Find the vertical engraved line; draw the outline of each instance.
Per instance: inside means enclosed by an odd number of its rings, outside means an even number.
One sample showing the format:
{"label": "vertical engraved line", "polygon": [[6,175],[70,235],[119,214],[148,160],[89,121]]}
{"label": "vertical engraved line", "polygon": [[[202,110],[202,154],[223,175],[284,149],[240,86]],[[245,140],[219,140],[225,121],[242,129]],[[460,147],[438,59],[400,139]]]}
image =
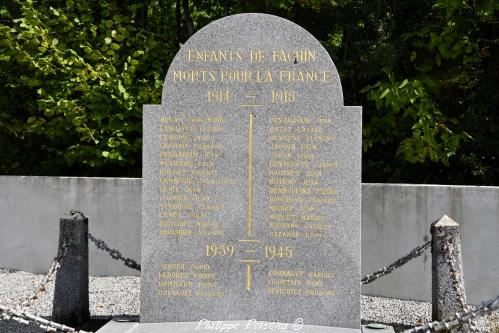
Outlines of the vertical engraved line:
{"label": "vertical engraved line", "polygon": [[247,229],[248,237],[252,238],[253,220],[253,113],[249,113],[249,147],[248,170],[248,204],[247,219],[248,217],[247,224]]}
{"label": "vertical engraved line", "polygon": [[247,291],[251,291],[251,286],[252,288],[251,281],[251,264],[248,264],[247,267],[247,282],[246,289]]}

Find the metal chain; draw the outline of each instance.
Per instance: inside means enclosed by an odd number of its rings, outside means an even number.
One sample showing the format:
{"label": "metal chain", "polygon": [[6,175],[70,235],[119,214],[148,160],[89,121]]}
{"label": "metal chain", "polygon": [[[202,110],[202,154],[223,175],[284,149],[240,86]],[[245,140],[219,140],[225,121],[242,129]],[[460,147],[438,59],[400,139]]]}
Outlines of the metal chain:
{"label": "metal chain", "polygon": [[40,298],[40,294],[46,291],[49,283],[50,283],[60,267],[63,259],[67,253],[68,249],[71,244],[71,241],[64,241],[58,254],[53,260],[49,269],[42,282],[33,295],[30,296],[14,309],[10,308],[0,304],[0,320],[12,320],[22,324],[29,325],[32,323],[43,329],[47,332],[54,332],[91,333],[81,330],[77,330],[71,327],[50,321],[36,315],[26,312],[26,308],[32,305],[36,300]]}
{"label": "metal chain", "polygon": [[403,333],[412,333],[435,332],[446,331],[463,325],[469,323],[469,321],[477,317],[487,315],[496,310],[499,309],[499,295],[497,297],[486,302],[482,302],[481,306],[474,310],[469,309],[459,312],[452,316],[447,320],[431,322],[421,326],[419,326],[403,331]]}
{"label": "metal chain", "polygon": [[72,244],[68,241],[64,242],[61,248],[60,255],[56,256],[53,260],[52,264],[39,287],[34,293],[34,294],[29,297],[20,304],[20,307],[26,308],[32,305],[36,300],[40,298],[40,294],[41,294],[47,290],[48,285],[57,272],[61,265],[61,262],[67,252],[68,247]]}
{"label": "metal chain", "polygon": [[[104,241],[99,239],[95,237],[90,233],[88,233],[89,240],[93,242],[97,247],[97,248],[106,252],[115,260],[123,262],[125,266],[140,271],[142,266],[134,260],[123,256],[122,255],[119,250],[113,249],[108,246]],[[85,218],[87,218],[81,211],[72,210],[70,214],[76,213],[81,214]]]}
{"label": "metal chain", "polygon": [[29,313],[24,310],[17,310],[9,308],[0,304],[0,319],[7,320],[13,320],[17,322],[22,324],[29,325],[32,323],[38,326],[43,329],[47,332],[59,332],[82,333],[92,333],[83,330],[79,330],[65,325],[50,321],[38,316]]}
{"label": "metal chain", "polygon": [[94,237],[91,233],[88,233],[88,237],[97,247],[97,248],[106,252],[115,260],[123,262],[125,266],[140,271],[141,269],[141,265],[136,262],[135,260],[122,256],[122,254],[118,250],[110,248],[104,241]]}
{"label": "metal chain", "polygon": [[403,257],[402,257],[391,264],[380,269],[372,273],[367,275],[361,279],[361,286],[372,282],[390,273],[406,264],[408,262],[422,255],[431,245],[431,241],[429,241],[424,244],[417,247],[410,251],[410,253]]}

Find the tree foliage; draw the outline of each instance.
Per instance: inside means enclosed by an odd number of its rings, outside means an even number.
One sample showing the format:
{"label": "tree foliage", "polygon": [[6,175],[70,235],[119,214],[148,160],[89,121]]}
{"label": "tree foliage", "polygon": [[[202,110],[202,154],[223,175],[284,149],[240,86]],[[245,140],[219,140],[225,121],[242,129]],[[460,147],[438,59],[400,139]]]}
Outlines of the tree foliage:
{"label": "tree foliage", "polygon": [[499,168],[496,147],[499,143],[498,87],[499,65],[498,45],[499,3],[495,0],[472,1],[444,0],[399,1],[323,0],[242,0],[127,0],[38,0],[15,0],[0,6],[0,157],[0,173],[15,174],[141,176],[141,110],[143,104],[159,103],[163,81],[170,61],[188,37],[211,21],[230,14],[246,12],[264,12],[288,18],[311,32],[330,53],[341,74],[346,105],[364,105],[363,151],[363,181],[426,182],[458,184],[499,184]]}
{"label": "tree foliage", "polygon": [[2,8],[1,43],[2,49],[0,57],[1,80],[5,85],[0,96],[1,118],[0,127],[2,143],[0,147],[3,160],[1,171],[17,173],[107,175],[138,175],[140,167],[141,141],[141,109],[143,104],[159,102],[165,70],[177,47],[170,42],[167,33],[147,30],[149,23],[139,23],[147,18],[142,12],[148,8],[142,3],[123,6],[117,2],[71,1],[47,1],[47,5],[21,0]]}

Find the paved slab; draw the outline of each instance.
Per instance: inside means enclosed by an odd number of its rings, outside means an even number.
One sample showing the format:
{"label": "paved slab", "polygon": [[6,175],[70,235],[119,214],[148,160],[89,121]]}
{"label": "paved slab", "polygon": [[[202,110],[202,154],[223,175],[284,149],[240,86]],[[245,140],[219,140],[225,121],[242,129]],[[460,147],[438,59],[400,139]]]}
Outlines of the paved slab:
{"label": "paved slab", "polygon": [[[207,323],[193,322],[159,323],[153,323],[141,324],[135,321],[122,321],[113,319],[95,333],[167,333],[171,333],[209,332],[213,331],[218,332],[237,332],[254,333],[267,332],[271,333],[278,332],[322,333],[372,333],[376,332],[381,333],[394,333],[392,326],[385,326],[385,328],[381,328],[382,325],[376,325],[378,328],[370,328],[369,325],[362,325],[362,329],[343,328],[312,325],[301,325],[293,326],[293,324],[274,323],[261,321],[256,323],[251,321],[230,321],[218,322],[225,325],[226,329],[218,328],[211,326],[208,328]],[[272,324],[277,328],[269,328]],[[216,325],[217,322],[210,322]]]}
{"label": "paved slab", "polygon": [[[230,332],[259,333],[263,332],[268,333],[274,333],[278,332],[283,333],[289,332],[312,333],[360,333],[361,329],[340,328],[310,325],[298,325],[293,328],[293,324],[289,324],[265,322],[260,321],[256,323],[251,321],[228,321],[218,322],[220,325],[226,325],[225,328],[214,326],[211,328],[199,322],[154,323],[140,324],[136,322],[121,322],[112,320],[96,333],[178,333],[204,332]],[[384,332],[393,332],[393,330],[376,330],[369,330],[369,331]],[[217,322],[211,322],[215,326]]]}
{"label": "paved slab", "polygon": [[[255,324],[247,321],[232,321],[220,322],[229,325],[226,330],[214,328],[210,329],[204,327],[198,322],[157,323],[141,324],[137,322],[129,322],[112,320],[95,333],[154,333],[158,332],[165,333],[174,333],[207,332],[239,332],[252,333],[269,332],[267,333],[282,332],[319,333],[361,333],[360,329],[345,328],[329,327],[313,325],[294,326],[289,323],[287,329],[279,328],[274,329],[254,328]],[[394,333],[393,327],[388,326],[384,328],[372,328],[362,325],[362,333]],[[286,325],[281,323],[257,322],[262,325]],[[238,325],[238,329],[233,325]],[[249,323],[250,327],[246,327]]]}

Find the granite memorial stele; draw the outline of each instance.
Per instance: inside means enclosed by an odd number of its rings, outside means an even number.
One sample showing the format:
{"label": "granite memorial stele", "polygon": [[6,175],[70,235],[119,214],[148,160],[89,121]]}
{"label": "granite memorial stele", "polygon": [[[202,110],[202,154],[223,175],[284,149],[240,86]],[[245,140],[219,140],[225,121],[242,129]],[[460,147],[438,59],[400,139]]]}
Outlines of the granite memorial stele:
{"label": "granite memorial stele", "polygon": [[361,108],[344,106],[341,83],[335,66],[327,52],[311,34],[288,20],[265,14],[241,14],[222,18],[201,29],[188,40],[171,63],[164,84],[161,105],[145,105],[143,115],[143,132],[142,261],[140,323],[252,320],[271,322],[294,323],[298,320],[310,325],[360,329],[360,225],[361,167]]}

